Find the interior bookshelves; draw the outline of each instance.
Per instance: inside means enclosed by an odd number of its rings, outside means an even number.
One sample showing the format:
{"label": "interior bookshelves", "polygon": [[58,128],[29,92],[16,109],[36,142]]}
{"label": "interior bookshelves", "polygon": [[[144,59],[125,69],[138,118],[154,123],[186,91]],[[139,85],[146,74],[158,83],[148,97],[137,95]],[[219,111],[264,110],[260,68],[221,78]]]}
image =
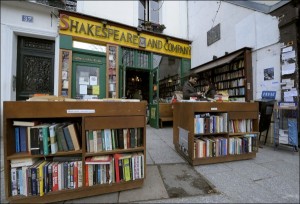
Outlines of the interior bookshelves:
{"label": "interior bookshelves", "polygon": [[193,72],[198,73],[199,77],[198,84],[194,87],[196,87],[197,91],[204,91],[204,84],[205,80],[210,80],[216,87],[218,91],[228,91],[230,101],[249,101],[253,99],[252,88],[252,77],[251,48],[243,48],[232,53],[210,62],[193,69]]}
{"label": "interior bookshelves", "polygon": [[[258,149],[257,141],[259,130],[258,121],[259,109],[257,102],[246,103],[244,102],[178,102],[173,104],[174,105],[173,114],[173,141],[175,148],[191,165],[195,165],[215,163],[254,158]],[[204,142],[203,147],[197,146],[200,141]],[[204,154],[200,154],[201,150]]]}
{"label": "interior bookshelves", "polygon": [[[12,203],[34,203],[38,202],[43,203],[55,202],[65,200],[69,200],[84,197],[114,192],[141,187],[145,179],[146,165],[146,102],[94,102],[88,101],[62,102],[54,101],[50,102],[46,101],[35,101],[31,102],[25,101],[4,101],[4,115],[3,119],[4,125],[4,134],[3,139],[4,145],[4,159],[5,191],[7,200]],[[32,196],[16,195],[12,196],[11,175],[11,161],[24,158],[37,158],[41,160],[50,160],[55,157],[65,157],[68,156],[79,156],[82,163],[82,187],[71,189],[65,189],[46,193],[42,196],[38,195]],[[34,155],[29,152],[16,152],[15,128],[14,121],[38,121],[41,123],[59,123],[64,122],[79,123],[80,126],[78,134],[80,149],[76,151],[59,151],[54,154],[42,155],[40,154]],[[113,156],[117,154],[141,154],[145,157],[140,162],[144,173],[142,178],[126,181],[114,182],[102,184],[96,184],[92,186],[87,186],[87,175],[85,164],[86,159],[95,156]],[[140,130],[141,136],[141,145],[133,147],[115,149],[106,151],[90,152],[87,149],[86,135],[88,131],[92,131],[104,129],[131,129],[135,128]]]}
{"label": "interior bookshelves", "polygon": [[176,92],[179,88],[180,84],[180,80],[178,74],[175,75],[171,76],[170,76],[166,78],[159,81],[159,87],[160,91],[159,92],[160,98],[165,98],[172,97],[174,93],[175,90]]}
{"label": "interior bookshelves", "polygon": [[107,49],[106,47],[107,53],[107,64],[106,62],[107,69],[106,82],[107,80],[106,91],[106,97],[109,98],[118,98],[119,96],[118,90],[119,88],[118,82],[119,78],[118,67],[118,46],[109,44],[107,44]]}

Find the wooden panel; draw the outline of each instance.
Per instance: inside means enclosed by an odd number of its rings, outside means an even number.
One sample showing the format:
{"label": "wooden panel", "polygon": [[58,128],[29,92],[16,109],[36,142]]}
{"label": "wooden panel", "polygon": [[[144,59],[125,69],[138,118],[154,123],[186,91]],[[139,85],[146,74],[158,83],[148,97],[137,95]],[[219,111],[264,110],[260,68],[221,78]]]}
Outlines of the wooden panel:
{"label": "wooden panel", "polygon": [[[80,101],[68,102],[58,102],[60,101],[52,102],[38,102],[34,101],[30,102],[22,101],[15,101],[13,102],[4,102],[4,113],[6,116],[6,118],[52,118],[71,117],[94,116],[120,116],[145,115],[146,102],[89,102],[91,101],[84,102]],[[67,111],[77,111],[75,110],[81,111],[78,113],[67,113]],[[82,111],[94,111],[94,113],[86,113]]]}
{"label": "wooden panel", "polygon": [[251,119],[257,119],[258,117],[258,111],[256,112],[249,112],[245,111],[245,113],[244,111],[242,115],[241,112],[229,112],[228,114],[229,120],[238,119],[246,119],[244,118]]}
{"label": "wooden panel", "polygon": [[88,130],[110,129],[124,128],[143,127],[145,126],[146,118],[143,116],[130,116],[126,117],[120,116],[118,117],[86,117],[85,120],[85,129]]}

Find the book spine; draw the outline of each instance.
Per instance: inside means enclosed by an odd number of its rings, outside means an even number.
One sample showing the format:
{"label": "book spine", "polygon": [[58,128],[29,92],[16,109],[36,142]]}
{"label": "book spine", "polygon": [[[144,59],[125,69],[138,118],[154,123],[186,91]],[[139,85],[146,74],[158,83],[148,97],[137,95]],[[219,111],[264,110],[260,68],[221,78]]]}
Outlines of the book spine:
{"label": "book spine", "polygon": [[28,183],[27,187],[28,185],[28,196],[32,195],[32,183],[31,174],[32,176],[31,172],[31,168],[28,168],[27,171]]}
{"label": "book spine", "polygon": [[52,173],[53,175],[52,181],[53,179],[52,186],[52,191],[57,191],[58,189],[58,164],[56,161],[53,165]]}
{"label": "book spine", "polygon": [[75,161],[74,164],[74,174],[73,172],[74,179],[74,183],[73,188],[75,188],[73,189],[78,188],[78,161]]}
{"label": "book spine", "polygon": [[17,188],[17,173],[16,168],[11,168],[11,195],[13,196],[18,195]]}
{"label": "book spine", "polygon": [[16,152],[20,152],[20,128],[19,127],[15,127],[15,146]]}
{"label": "book spine", "polygon": [[52,192],[53,190],[53,162],[51,162],[48,166],[47,182],[47,184],[48,192]]}
{"label": "book spine", "polygon": [[39,149],[40,147],[39,151],[40,150],[39,154],[44,155],[44,150],[43,135],[43,128],[38,128],[39,132],[38,135],[39,133],[38,139],[39,137],[38,143],[39,141]]}
{"label": "book spine", "polygon": [[[57,190],[62,190],[63,189],[62,186],[62,182],[61,177],[62,179],[62,172],[63,174],[62,169],[62,164],[64,163],[58,163],[58,165],[57,172],[58,170],[57,179]],[[55,188],[56,190],[56,187]]]}
{"label": "book spine", "polygon": [[81,187],[82,187],[83,181],[83,170],[82,161],[78,161],[78,188]]}
{"label": "book spine", "polygon": [[25,127],[19,127],[20,129],[20,151],[22,152],[26,152],[27,150],[27,128]]}
{"label": "book spine", "polygon": [[43,151],[45,152],[43,152],[45,156],[48,155],[49,155],[49,129],[48,127],[44,127],[42,128],[43,142]]}
{"label": "book spine", "polygon": [[68,150],[71,151],[69,150],[74,150],[74,147],[71,137],[68,127],[69,126],[67,126],[63,128],[63,131],[64,135],[67,145]]}
{"label": "book spine", "polygon": [[37,195],[37,169],[34,167],[32,167],[31,172],[32,186],[31,184],[32,188],[32,195]]}
{"label": "book spine", "polygon": [[28,179],[27,172],[28,168],[27,166],[23,166],[22,169],[22,175],[23,179],[22,177],[23,183],[23,190],[22,194],[26,196],[28,196]]}
{"label": "book spine", "polygon": [[51,150],[51,154],[55,154],[58,150],[58,146],[56,137],[56,133],[55,129],[56,125],[52,125],[50,126],[49,127],[49,132],[50,142]]}

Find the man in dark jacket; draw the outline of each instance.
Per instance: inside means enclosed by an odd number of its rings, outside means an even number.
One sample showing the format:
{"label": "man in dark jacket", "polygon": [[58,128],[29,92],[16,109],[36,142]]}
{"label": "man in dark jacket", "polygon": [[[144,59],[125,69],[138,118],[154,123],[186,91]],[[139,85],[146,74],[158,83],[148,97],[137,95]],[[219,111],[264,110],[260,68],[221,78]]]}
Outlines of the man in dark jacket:
{"label": "man in dark jacket", "polygon": [[197,92],[195,88],[196,87],[194,87],[197,82],[198,78],[198,75],[194,73],[193,73],[189,75],[189,80],[184,83],[183,90],[183,99],[185,100],[189,100],[191,96],[192,97],[196,97],[198,98],[202,96],[202,94],[201,92]]}

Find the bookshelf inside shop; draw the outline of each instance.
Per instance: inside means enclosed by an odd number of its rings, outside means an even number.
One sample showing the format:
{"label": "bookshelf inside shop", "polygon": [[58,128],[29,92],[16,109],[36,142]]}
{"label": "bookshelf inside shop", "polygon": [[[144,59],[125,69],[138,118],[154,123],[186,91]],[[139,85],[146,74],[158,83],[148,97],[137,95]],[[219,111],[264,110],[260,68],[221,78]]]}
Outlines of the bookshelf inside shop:
{"label": "bookshelf inside shop", "polygon": [[173,116],[173,142],[177,151],[192,165],[196,165],[231,161],[254,158],[258,149],[257,138],[258,140],[258,103],[256,102],[251,103],[239,102],[179,102],[174,103]]}
{"label": "bookshelf inside shop", "polygon": [[118,55],[118,46],[108,44],[107,47],[107,64],[106,62],[107,70],[107,74],[106,79],[107,83],[106,86],[106,97],[109,98],[118,98]]}
{"label": "bookshelf inside shop", "polygon": [[[215,61],[216,66],[213,65],[214,60],[211,64],[207,64],[197,68],[193,71],[199,74],[199,82],[196,86],[197,91],[204,91],[204,85],[205,79],[209,80],[215,85],[218,92],[222,91],[228,92],[230,102],[231,101],[239,101],[243,102],[248,101],[253,100],[252,87],[251,48],[244,48],[226,56]],[[204,68],[205,72],[200,70]],[[212,67],[208,69],[205,67],[211,67]]]}
{"label": "bookshelf inside shop", "polygon": [[39,202],[46,203],[79,198],[142,187],[145,178],[146,166],[146,102],[87,102],[79,101],[67,102],[35,101],[31,102],[25,101],[4,101],[4,134],[3,139],[4,145],[4,160],[5,190],[7,201],[14,203],[34,203]]}
{"label": "bookshelf inside shop", "polygon": [[58,95],[70,98],[71,96],[71,85],[72,67],[72,51],[70,50],[60,49],[60,55],[59,66],[60,70],[59,75],[59,87],[58,91],[59,91]]}
{"label": "bookshelf inside shop", "polygon": [[163,79],[159,81],[159,87],[160,91],[159,92],[160,98],[171,98],[173,96],[174,92],[174,91],[178,90],[178,89],[180,85],[180,80],[178,74],[175,74],[177,75],[166,77],[168,78]]}

